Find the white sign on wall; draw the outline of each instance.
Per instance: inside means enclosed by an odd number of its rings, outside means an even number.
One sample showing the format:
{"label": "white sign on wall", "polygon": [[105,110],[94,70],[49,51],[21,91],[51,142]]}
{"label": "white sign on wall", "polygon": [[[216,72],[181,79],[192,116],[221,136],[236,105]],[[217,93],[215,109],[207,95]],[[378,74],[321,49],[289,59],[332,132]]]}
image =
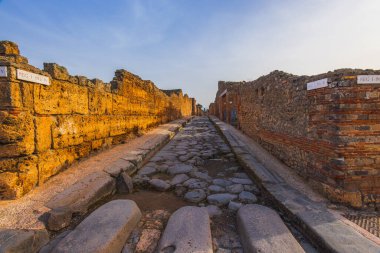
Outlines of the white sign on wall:
{"label": "white sign on wall", "polygon": [[327,87],[328,85],[328,79],[326,78],[324,79],[323,79],[316,81],[307,83],[307,90],[312,90],[320,88]]}
{"label": "white sign on wall", "polygon": [[17,79],[28,81],[45,85],[50,85],[50,81],[48,77],[41,75],[29,72],[24,70],[18,69],[17,70]]}
{"label": "white sign on wall", "polygon": [[7,67],[5,66],[0,66],[0,77],[7,77]]}
{"label": "white sign on wall", "polygon": [[357,78],[357,83],[360,84],[380,84],[380,75],[358,75]]}

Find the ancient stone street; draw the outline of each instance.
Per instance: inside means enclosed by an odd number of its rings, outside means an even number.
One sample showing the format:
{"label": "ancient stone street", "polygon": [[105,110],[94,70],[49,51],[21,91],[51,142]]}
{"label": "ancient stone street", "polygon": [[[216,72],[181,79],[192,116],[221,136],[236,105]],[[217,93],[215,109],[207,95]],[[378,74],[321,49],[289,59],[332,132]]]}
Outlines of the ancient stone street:
{"label": "ancient stone street", "polygon": [[[169,250],[171,246],[179,252],[230,252],[243,252],[243,245],[238,230],[245,234],[246,227],[238,229],[236,220],[237,211],[244,206],[257,203],[263,203],[262,195],[258,187],[243,170],[229,146],[218,132],[210,120],[206,117],[199,117],[194,119],[189,123],[162,149],[141,168],[133,178],[134,188],[134,193],[126,195],[119,195],[114,198],[135,199],[138,205],[144,206],[143,213],[144,217],[137,228],[133,232],[125,247],[124,252],[154,252],[155,247],[160,252],[175,252]],[[169,220],[168,227],[164,227],[165,221],[159,218],[167,210],[165,204],[159,205],[153,200],[162,198],[163,194],[176,196],[169,205],[174,206],[185,213],[178,214],[178,210]],[[283,225],[289,239],[281,239],[278,243],[291,239],[291,245],[287,252],[298,252],[302,248],[287,228]],[[266,230],[275,231],[270,224],[272,219],[270,215],[261,218],[270,225],[261,229],[264,234]],[[152,217],[156,215],[159,226],[151,227]],[[185,212],[184,205],[193,206],[193,210]],[[136,199],[134,195],[144,194],[144,198]],[[269,238],[259,238],[273,244]],[[271,252],[271,246],[267,247],[265,252]],[[305,245],[305,239],[299,237]],[[246,238],[248,246],[250,238]],[[313,249],[309,244],[307,249]],[[279,219],[280,223],[285,224]],[[188,245],[190,241],[192,245]]]}
{"label": "ancient stone street", "polygon": [[380,253],[379,179],[380,71],[343,69],[316,76],[295,76],[278,70],[251,82],[219,82],[215,100],[207,110],[180,89],[162,90],[153,83],[123,69],[116,70],[111,83],[70,74],[66,68],[54,63],[45,63],[43,70],[30,65],[27,58],[21,55],[17,45],[9,40],[0,43],[0,252],[51,253],[59,252],[76,253],[300,253]]}

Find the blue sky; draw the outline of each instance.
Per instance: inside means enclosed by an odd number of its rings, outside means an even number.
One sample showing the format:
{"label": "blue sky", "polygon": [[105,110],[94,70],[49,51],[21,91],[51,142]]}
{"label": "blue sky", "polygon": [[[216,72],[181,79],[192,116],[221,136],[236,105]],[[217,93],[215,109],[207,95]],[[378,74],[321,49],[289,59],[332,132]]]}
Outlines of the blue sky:
{"label": "blue sky", "polygon": [[180,88],[206,107],[214,99],[218,80],[253,80],[276,69],[296,74],[317,74],[339,68],[363,68],[380,69],[380,0],[374,0],[192,0],[126,0],[122,1],[58,0],[0,0],[0,39],[14,41],[19,45],[22,55],[26,56],[31,64],[41,68],[44,62],[55,62],[66,67],[72,75],[84,75],[90,78],[99,78],[107,82],[111,80],[116,69],[124,68],[148,80],[152,80],[161,89]]}

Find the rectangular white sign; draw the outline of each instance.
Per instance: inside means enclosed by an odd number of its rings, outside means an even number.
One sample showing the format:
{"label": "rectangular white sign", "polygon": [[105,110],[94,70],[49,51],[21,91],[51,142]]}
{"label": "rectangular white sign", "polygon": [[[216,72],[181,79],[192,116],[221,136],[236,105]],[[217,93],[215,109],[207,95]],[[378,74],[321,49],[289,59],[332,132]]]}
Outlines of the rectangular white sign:
{"label": "rectangular white sign", "polygon": [[45,85],[50,85],[50,81],[48,77],[41,75],[29,72],[24,70],[18,69],[17,70],[17,79],[28,81]]}
{"label": "rectangular white sign", "polygon": [[227,92],[227,89],[225,89],[220,95],[220,97],[224,96]]}
{"label": "rectangular white sign", "polygon": [[316,81],[307,83],[307,90],[311,90],[320,88],[327,87],[328,85],[328,79],[326,78],[324,79],[323,79]]}
{"label": "rectangular white sign", "polygon": [[379,84],[380,82],[380,75],[358,75],[357,78],[357,83],[360,84]]}
{"label": "rectangular white sign", "polygon": [[7,77],[7,67],[5,66],[0,66],[0,77]]}

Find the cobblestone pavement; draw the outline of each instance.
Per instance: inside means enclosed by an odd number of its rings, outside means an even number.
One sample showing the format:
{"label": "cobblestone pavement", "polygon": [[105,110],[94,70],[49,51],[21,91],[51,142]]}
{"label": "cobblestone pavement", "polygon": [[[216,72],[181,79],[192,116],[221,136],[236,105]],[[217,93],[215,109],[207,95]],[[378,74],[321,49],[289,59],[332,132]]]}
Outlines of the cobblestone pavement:
{"label": "cobblestone pavement", "polygon": [[[188,205],[194,205],[206,208],[211,218],[211,229],[214,252],[243,252],[236,225],[236,213],[239,208],[247,204],[259,202],[261,197],[259,189],[238,164],[233,153],[207,117],[200,117],[194,119],[143,167],[133,179],[135,189],[135,193],[125,197],[133,199],[133,195],[150,190],[151,197],[145,197],[144,201],[150,201],[157,207],[153,202],[163,194],[174,194]],[[139,225],[132,233],[123,252],[153,252],[158,242],[166,221],[171,214],[163,210],[146,210]],[[156,224],[152,226],[152,220],[156,220]],[[150,205],[144,202],[143,205]],[[183,202],[178,205],[183,206]],[[165,209],[164,204],[161,209]]]}

